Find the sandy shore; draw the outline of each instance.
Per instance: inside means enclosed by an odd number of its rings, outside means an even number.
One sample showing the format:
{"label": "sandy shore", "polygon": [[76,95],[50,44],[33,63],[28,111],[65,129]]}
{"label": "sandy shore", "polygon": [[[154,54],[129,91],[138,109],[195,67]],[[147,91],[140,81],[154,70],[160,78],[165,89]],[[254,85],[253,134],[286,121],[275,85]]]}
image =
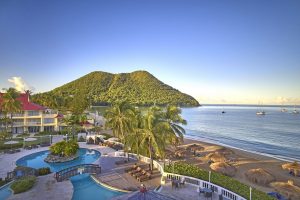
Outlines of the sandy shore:
{"label": "sandy shore", "polygon": [[[235,160],[232,164],[237,169],[236,173],[233,177],[241,182],[261,190],[265,192],[270,192],[275,190],[269,186],[264,186],[252,183],[246,178],[245,173],[250,169],[263,168],[275,177],[276,181],[282,181],[286,182],[289,180],[293,180],[295,185],[300,186],[300,177],[294,177],[290,175],[287,170],[282,169],[281,165],[288,162],[279,160],[274,158],[261,155],[233,148],[226,147],[224,148],[230,149],[233,153],[229,156]],[[207,154],[215,151],[223,147],[222,146],[205,142],[188,139],[184,139],[184,143],[180,146],[187,146],[188,144],[192,144],[196,143],[204,147],[204,149],[200,154]],[[204,156],[202,157],[189,156],[186,160],[186,162],[194,164],[206,170],[211,170],[208,163]]]}

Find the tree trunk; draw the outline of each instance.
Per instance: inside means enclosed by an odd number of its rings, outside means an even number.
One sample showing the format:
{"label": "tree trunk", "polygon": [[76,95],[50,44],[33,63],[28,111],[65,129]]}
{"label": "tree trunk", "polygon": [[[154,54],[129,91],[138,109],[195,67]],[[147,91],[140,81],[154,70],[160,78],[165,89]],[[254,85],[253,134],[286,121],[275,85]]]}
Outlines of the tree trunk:
{"label": "tree trunk", "polygon": [[13,114],[11,112],[11,139],[13,136]]}
{"label": "tree trunk", "polygon": [[152,155],[151,142],[150,144],[151,139],[149,137],[149,150],[150,164],[150,171],[153,171],[153,162]]}

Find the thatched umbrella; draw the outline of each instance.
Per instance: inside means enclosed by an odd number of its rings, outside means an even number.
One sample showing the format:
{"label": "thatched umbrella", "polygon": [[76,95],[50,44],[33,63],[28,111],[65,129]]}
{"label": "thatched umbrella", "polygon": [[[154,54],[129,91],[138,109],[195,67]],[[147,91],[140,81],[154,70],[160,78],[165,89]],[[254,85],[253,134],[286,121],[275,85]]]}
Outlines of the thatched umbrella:
{"label": "thatched umbrella", "polygon": [[206,155],[206,158],[214,162],[225,162],[227,159],[224,155],[218,152],[213,152],[215,153],[208,153],[210,154]]}
{"label": "thatched umbrella", "polygon": [[269,183],[275,181],[275,177],[271,174],[265,170],[261,168],[256,168],[258,169],[251,169],[246,172],[245,175],[247,178],[249,180],[254,183],[261,185],[265,185],[264,186],[269,185]]}
{"label": "thatched umbrella", "polygon": [[295,161],[296,162],[291,163],[287,163],[282,165],[283,170],[284,169],[288,169],[288,170],[293,172],[295,176],[299,176],[297,175],[300,174],[300,164]]}
{"label": "thatched umbrella", "polygon": [[204,150],[204,147],[198,144],[193,144],[189,145],[186,149],[189,151],[196,151],[199,150],[197,151]]}
{"label": "thatched umbrella", "polygon": [[215,162],[217,163],[212,163],[210,166],[211,169],[222,174],[229,176],[234,176],[236,172],[236,168],[235,167],[224,162]]}
{"label": "thatched umbrella", "polygon": [[186,156],[186,150],[182,149],[178,150],[175,151],[175,156],[180,157],[181,158]]}
{"label": "thatched umbrella", "polygon": [[220,148],[215,151],[217,152],[224,155],[229,155],[234,153],[231,149],[223,147]]}
{"label": "thatched umbrella", "polygon": [[293,181],[289,180],[288,182],[274,182],[270,184],[275,190],[276,191],[286,197],[290,200],[299,200],[300,198],[300,187],[294,185]]}

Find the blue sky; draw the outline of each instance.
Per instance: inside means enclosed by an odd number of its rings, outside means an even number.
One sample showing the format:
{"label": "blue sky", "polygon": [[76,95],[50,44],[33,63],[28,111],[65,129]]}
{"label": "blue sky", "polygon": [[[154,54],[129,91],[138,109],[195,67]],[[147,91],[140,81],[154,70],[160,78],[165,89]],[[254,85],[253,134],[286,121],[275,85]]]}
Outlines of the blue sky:
{"label": "blue sky", "polygon": [[[41,1],[37,0],[0,0],[0,84],[1,88],[14,85],[7,80],[18,76],[30,87],[34,87],[36,92],[47,91],[93,71],[105,71],[114,73],[129,72],[136,70],[147,70],[164,82],[184,92],[192,95],[202,103],[256,103],[261,100],[264,104],[285,102],[291,104],[300,103],[300,1],[262,0],[240,1],[236,0],[218,1],[209,0],[205,1],[199,0],[105,0],[76,0],[45,0]],[[20,78],[13,79],[20,82]]]}

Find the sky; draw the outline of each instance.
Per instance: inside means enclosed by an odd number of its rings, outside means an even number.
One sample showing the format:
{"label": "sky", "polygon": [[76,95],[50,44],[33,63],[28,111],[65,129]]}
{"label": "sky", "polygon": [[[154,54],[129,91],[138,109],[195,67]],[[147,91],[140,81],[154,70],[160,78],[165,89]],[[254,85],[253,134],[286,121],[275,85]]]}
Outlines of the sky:
{"label": "sky", "polygon": [[195,97],[201,104],[300,104],[300,0],[223,0],[68,0],[0,0],[0,88],[16,87],[20,89],[31,89],[35,92],[48,91],[93,71],[104,71],[114,73],[131,72],[137,70],[146,70],[165,83]]}

